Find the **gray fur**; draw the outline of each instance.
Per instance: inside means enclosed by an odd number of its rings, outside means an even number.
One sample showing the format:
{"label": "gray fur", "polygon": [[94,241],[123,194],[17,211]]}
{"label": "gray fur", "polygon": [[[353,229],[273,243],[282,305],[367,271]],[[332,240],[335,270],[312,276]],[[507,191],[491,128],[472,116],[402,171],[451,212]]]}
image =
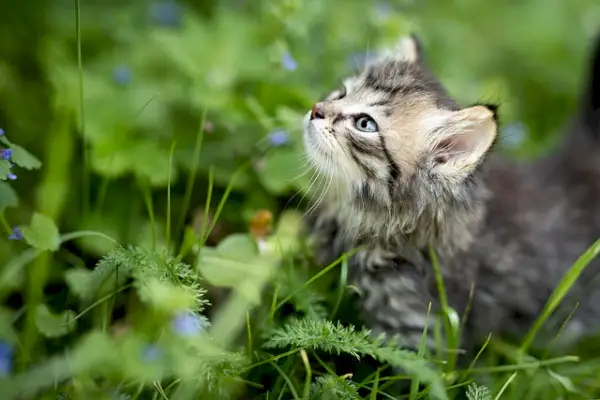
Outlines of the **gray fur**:
{"label": "gray fur", "polygon": [[[566,144],[552,156],[523,164],[493,154],[480,156],[477,165],[451,173],[438,171],[434,151],[440,147],[435,130],[428,129],[438,117],[460,109],[417,57],[396,54],[377,61],[358,76],[347,79],[344,95],[336,92],[324,103],[327,119],[312,126],[307,115],[305,123],[305,142],[311,160],[330,183],[323,198],[307,216],[307,225],[314,239],[318,262],[324,265],[359,245],[363,249],[349,260],[353,282],[363,294],[360,303],[363,320],[371,329],[401,335],[408,346],[417,346],[424,326],[428,303],[439,306],[432,268],[424,250],[432,243],[438,252],[446,290],[452,307],[462,316],[469,301],[470,291],[474,286],[471,308],[462,340],[463,347],[468,348],[489,335],[523,335],[530,327],[560,279],[577,258],[600,236],[600,145],[594,137],[598,137],[597,126],[589,127],[589,112],[572,124]],[[597,331],[600,327],[600,287],[592,279],[600,268],[599,261],[594,262],[577,284],[560,316],[565,317],[577,298],[580,304],[566,332],[576,336]],[[339,122],[353,113],[363,112],[361,106],[381,124],[379,142],[372,136],[357,135],[349,123]],[[352,149],[361,149],[357,138],[371,141],[358,156]],[[327,117],[339,121],[330,126]]]}

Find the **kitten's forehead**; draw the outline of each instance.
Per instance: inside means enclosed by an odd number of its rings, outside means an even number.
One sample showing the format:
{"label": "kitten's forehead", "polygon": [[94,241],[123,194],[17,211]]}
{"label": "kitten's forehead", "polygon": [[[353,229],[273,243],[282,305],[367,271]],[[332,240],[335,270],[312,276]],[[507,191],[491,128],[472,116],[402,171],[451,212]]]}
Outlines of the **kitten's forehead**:
{"label": "kitten's forehead", "polygon": [[420,64],[400,61],[389,59],[369,66],[359,75],[349,79],[344,82],[348,91],[360,96],[366,96],[370,99],[376,98],[380,103],[395,103],[409,99],[431,99],[438,107],[453,110],[459,109],[457,103],[451,99],[444,88],[435,77]]}

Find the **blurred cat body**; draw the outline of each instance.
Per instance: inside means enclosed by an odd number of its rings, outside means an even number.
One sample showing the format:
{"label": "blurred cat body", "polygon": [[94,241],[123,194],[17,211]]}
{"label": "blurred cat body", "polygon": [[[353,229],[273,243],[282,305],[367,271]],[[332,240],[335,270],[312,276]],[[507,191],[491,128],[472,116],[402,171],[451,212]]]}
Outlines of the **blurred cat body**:
{"label": "blurred cat body", "polygon": [[[600,132],[593,109],[600,92],[585,97],[582,111],[570,128],[567,143],[553,155],[528,163],[507,159],[490,152],[498,136],[495,107],[484,105],[461,108],[423,64],[421,46],[413,37],[402,38],[396,48],[371,63],[358,75],[344,80],[344,86],[313,107],[304,120],[305,148],[312,163],[328,185],[307,216],[307,225],[315,241],[318,262],[324,266],[354,248],[361,248],[349,260],[351,278],[362,294],[360,305],[363,320],[372,330],[399,334],[406,345],[417,347],[426,323],[428,305],[438,306],[437,290],[428,252],[430,243],[436,250],[450,305],[461,315],[470,304],[461,344],[467,349],[490,334],[523,335],[540,313],[549,296],[567,270],[600,235]],[[600,266],[596,260],[573,287],[579,306],[563,335],[572,339],[600,328],[600,288],[590,281]],[[596,56],[594,80],[600,79],[599,62]],[[572,310],[567,307],[563,319]]]}

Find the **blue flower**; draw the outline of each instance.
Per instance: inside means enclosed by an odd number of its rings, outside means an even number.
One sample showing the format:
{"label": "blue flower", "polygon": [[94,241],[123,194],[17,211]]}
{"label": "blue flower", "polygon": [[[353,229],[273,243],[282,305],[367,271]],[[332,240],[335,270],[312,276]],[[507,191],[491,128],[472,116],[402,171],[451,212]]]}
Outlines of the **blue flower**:
{"label": "blue flower", "polygon": [[153,345],[148,345],[146,346],[145,346],[142,352],[142,357],[145,361],[152,362],[150,361],[155,361],[160,357],[161,353],[160,349],[157,347]]}
{"label": "blue flower", "polygon": [[506,125],[504,127],[502,130],[502,138],[506,144],[510,147],[515,147],[523,143],[526,138],[528,134],[528,128],[523,122],[517,121],[518,122],[513,122]]}
{"label": "blue flower", "polygon": [[162,26],[167,27],[175,28],[180,26],[182,17],[182,8],[176,1],[172,0],[166,0],[164,1],[159,1],[155,2],[151,5],[150,12],[151,17],[157,24]]}
{"label": "blue flower", "polygon": [[5,132],[1,127],[0,129],[0,136],[2,136],[6,133]]}
{"label": "blue flower", "polygon": [[13,347],[8,343],[0,339],[0,376],[7,375],[11,373],[13,364],[12,355],[13,357]]}
{"label": "blue flower", "polygon": [[376,15],[379,20],[386,20],[393,11],[392,7],[389,3],[385,2],[379,2],[375,7]]}
{"label": "blue flower", "polygon": [[7,178],[10,180],[15,180],[17,179],[17,175],[11,172],[7,174]]}
{"label": "blue flower", "polygon": [[176,315],[172,322],[172,326],[174,330],[178,333],[183,336],[191,336],[199,333],[206,329],[210,324],[207,318],[205,317],[189,311],[185,311]]}
{"label": "blue flower", "polygon": [[116,67],[113,71],[113,79],[117,84],[122,85],[126,85],[130,83],[132,78],[132,72],[130,68],[126,66],[118,66],[120,67]]}
{"label": "blue flower", "polygon": [[13,150],[11,149],[0,149],[0,158],[4,159],[5,160],[10,160],[11,156],[12,158]]}
{"label": "blue flower", "polygon": [[282,58],[282,64],[285,69],[289,71],[292,71],[297,69],[297,63],[293,57],[289,52],[285,52]]}
{"label": "blue flower", "polygon": [[14,226],[11,233],[9,236],[9,239],[12,240],[19,240],[23,239],[23,234],[19,226]]}
{"label": "blue flower", "polygon": [[268,139],[271,145],[278,147],[282,146],[289,142],[289,136],[287,132],[283,130],[277,130],[272,132],[268,135]]}

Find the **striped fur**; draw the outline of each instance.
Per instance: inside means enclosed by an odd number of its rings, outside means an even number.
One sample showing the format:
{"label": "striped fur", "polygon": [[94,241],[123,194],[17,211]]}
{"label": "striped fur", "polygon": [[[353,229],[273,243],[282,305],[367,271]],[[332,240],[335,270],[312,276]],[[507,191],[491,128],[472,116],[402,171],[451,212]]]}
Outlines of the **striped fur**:
{"label": "striped fur", "polygon": [[[462,342],[468,347],[489,333],[522,333],[538,314],[549,294],[566,269],[600,234],[600,167],[597,153],[585,162],[579,156],[590,149],[575,148],[525,166],[488,154],[496,140],[496,109],[492,106],[478,106],[462,109],[423,65],[420,46],[404,38],[400,48],[369,65],[359,75],[344,80],[344,86],[318,104],[322,117],[312,118],[309,112],[304,121],[304,139],[307,152],[316,169],[330,183],[322,195],[323,201],[313,207],[307,216],[307,226],[313,238],[318,262],[325,265],[351,249],[362,248],[349,260],[353,282],[363,294],[360,304],[364,320],[373,330],[403,335],[406,345],[416,346],[425,324],[425,314],[430,302],[437,308],[437,296],[432,270],[425,251],[431,243],[440,255],[442,271],[451,304],[459,314],[465,309],[473,285],[472,310]],[[593,328],[600,326],[600,290],[595,290],[580,306],[580,319],[574,318],[573,326]],[[353,124],[362,115],[370,115],[377,122],[378,132],[359,132]]]}

